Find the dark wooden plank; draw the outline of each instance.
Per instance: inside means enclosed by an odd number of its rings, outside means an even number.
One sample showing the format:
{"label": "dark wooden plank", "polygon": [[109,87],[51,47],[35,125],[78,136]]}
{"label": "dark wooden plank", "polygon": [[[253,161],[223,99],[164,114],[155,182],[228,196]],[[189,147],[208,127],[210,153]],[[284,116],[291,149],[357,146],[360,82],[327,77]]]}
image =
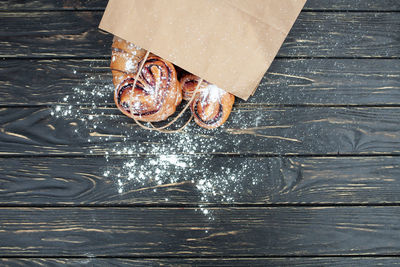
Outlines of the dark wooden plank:
{"label": "dark wooden plank", "polygon": [[[52,257],[75,256],[134,256],[138,257],[163,256],[213,256],[230,257],[250,256],[331,255],[397,255],[400,245],[398,236],[400,215],[400,207],[307,207],[243,208],[208,208],[209,215],[205,216],[199,209],[191,208],[12,208],[0,208],[0,256],[43,256]],[[214,214],[211,220],[209,214]]]}
{"label": "dark wooden plank", "polygon": [[279,258],[177,258],[167,259],[163,258],[153,259],[137,259],[115,258],[28,258],[4,258],[0,260],[1,266],[27,266],[31,267],[40,266],[78,266],[82,265],[99,266],[275,266],[339,266],[396,266],[400,264],[400,257],[309,257],[304,258],[300,257],[281,257]]}
{"label": "dark wooden plank", "polygon": [[[400,157],[366,157],[316,158],[312,157],[274,158],[235,158],[199,156],[186,156],[179,159],[178,164],[161,158],[113,157],[107,160],[103,158],[0,158],[0,205],[158,205],[193,205],[231,203],[240,204],[350,204],[365,204],[400,203]],[[124,167],[134,163],[135,165],[127,169]]]}
{"label": "dark wooden plank", "polygon": [[366,11],[400,11],[400,5],[399,1],[395,0],[381,0],[377,1],[371,0],[307,0],[304,10],[314,10],[335,11],[339,10],[348,11],[355,11],[359,10]]}
{"label": "dark wooden plank", "polygon": [[[113,103],[112,78],[109,66],[109,60],[92,60],[88,59],[74,60],[53,59],[43,60],[18,60],[5,60],[0,62],[0,103],[4,105],[28,105],[64,103],[71,104],[91,104],[98,101],[98,104]],[[85,96],[97,91],[106,89],[111,89],[103,96],[89,99]],[[68,102],[63,98],[67,96],[69,97]],[[85,91],[85,95],[81,94]]]}
{"label": "dark wooden plank", "polygon": [[0,0],[0,10],[14,11],[27,10],[44,10],[42,11],[51,10],[104,10],[107,4],[108,0],[32,0],[28,1],[20,0]]}
{"label": "dark wooden plank", "polygon": [[[400,13],[339,13],[310,13],[301,13],[277,55],[288,57],[293,56],[336,57],[394,57],[398,58],[400,46],[398,39],[400,31]],[[394,31],[391,30],[394,26]]]}
{"label": "dark wooden plank", "polygon": [[112,35],[98,29],[98,25],[102,16],[102,12],[23,12],[19,13],[2,13],[2,20],[0,21],[1,31],[0,33],[2,37],[0,41],[1,48],[0,53],[0,57],[64,57],[102,57],[111,55],[111,49]]}
{"label": "dark wooden plank", "polygon": [[[363,13],[333,12],[329,13],[311,12],[302,12],[278,54],[281,57],[366,57],[388,57],[398,58],[400,46],[398,39],[400,31],[400,12],[374,13]],[[0,56],[5,58],[28,57],[110,57],[111,35],[97,29],[102,12],[18,12],[16,13],[2,13],[3,20],[0,22],[2,39],[0,43]]]}
{"label": "dark wooden plank", "polygon": [[400,108],[392,107],[344,108],[310,107],[265,107],[249,103],[237,106],[231,114],[229,121],[218,130],[205,130],[192,123],[183,133],[167,134],[144,130],[135,125],[130,118],[123,115],[115,108],[82,108],[71,106],[58,106],[54,108],[0,108],[0,154],[25,155],[51,154],[56,155],[117,154],[171,154],[213,153],[234,154],[253,153],[267,155],[328,154],[332,155],[367,154],[398,154],[400,150],[400,142],[398,118],[400,113]]}
{"label": "dark wooden plank", "polygon": [[[276,59],[265,76],[254,96],[246,103],[281,104],[299,105],[305,104],[332,105],[365,105],[388,104],[400,104],[400,60],[394,59]],[[75,105],[78,101],[81,104],[113,104],[113,98],[109,60],[69,60],[49,59],[47,60],[7,60],[0,62],[0,105],[29,105],[62,103]],[[100,96],[87,98],[87,96],[99,91],[105,91]],[[237,104],[246,102],[237,100]],[[68,99],[64,100],[67,95]]]}
{"label": "dark wooden plank", "polygon": [[[108,0],[33,0],[29,1],[13,0],[0,0],[0,10],[16,10],[14,11],[23,10],[88,10],[97,9],[101,10],[105,8]],[[378,1],[372,0],[308,0],[303,10],[336,10],[334,11],[343,10],[362,10],[375,11],[400,10],[400,3],[396,0],[382,0]]]}

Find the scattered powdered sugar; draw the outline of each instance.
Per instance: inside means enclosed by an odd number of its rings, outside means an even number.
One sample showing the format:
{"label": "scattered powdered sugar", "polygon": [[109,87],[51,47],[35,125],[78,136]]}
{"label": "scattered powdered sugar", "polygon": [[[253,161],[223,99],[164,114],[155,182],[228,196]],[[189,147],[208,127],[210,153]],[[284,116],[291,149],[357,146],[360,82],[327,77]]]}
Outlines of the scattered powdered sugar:
{"label": "scattered powdered sugar", "polygon": [[[122,163],[117,169],[110,157],[108,163],[104,170],[104,176],[114,179],[118,192],[122,194],[127,194],[138,189],[143,188],[156,192],[163,188],[168,188],[173,189],[178,184],[184,182],[197,189],[199,196],[186,196],[196,202],[200,202],[199,209],[212,220],[212,212],[206,208],[207,204],[224,203],[234,203],[235,199],[243,197],[245,188],[248,190],[252,188],[255,192],[257,186],[262,180],[262,174],[255,172],[256,168],[257,160],[253,159],[241,160],[242,165],[238,166],[237,159],[233,159],[222,157],[206,157],[199,155],[163,155],[156,155],[148,157],[132,157],[122,162]],[[180,194],[184,194],[179,189],[177,193],[173,194],[171,189],[170,195],[163,201],[167,202],[171,199],[178,198]]]}
{"label": "scattered powdered sugar", "polygon": [[213,84],[211,84],[207,86],[205,91],[207,94],[205,98],[206,100],[207,98],[209,102],[215,102],[220,101],[221,96],[225,93],[225,91],[221,89],[217,86]]}
{"label": "scattered powdered sugar", "polygon": [[179,160],[179,157],[176,155],[160,155],[159,157],[162,162],[168,162],[169,164],[183,168],[187,167],[189,165],[183,161]]}
{"label": "scattered powdered sugar", "polygon": [[[134,44],[135,43],[130,42],[129,41],[128,46],[129,49],[139,50],[143,49],[139,46]],[[120,42],[123,40],[119,39],[119,43]]]}
{"label": "scattered powdered sugar", "polygon": [[[198,191],[198,196],[187,196],[200,203],[199,210],[209,218],[213,218],[212,210],[207,208],[208,203],[232,203],[244,197],[244,184],[247,191],[252,185],[255,189],[263,178],[261,173],[255,173],[257,160],[252,159],[246,160],[235,158],[213,155],[213,152],[222,151],[230,144],[230,151],[234,152],[239,143],[231,144],[232,141],[219,138],[217,143],[211,132],[191,123],[183,132],[171,134],[149,131],[144,134],[144,130],[135,125],[133,121],[116,109],[113,103],[114,87],[111,82],[111,76],[88,74],[81,85],[72,89],[71,94],[66,95],[60,102],[52,108],[51,113],[55,119],[61,119],[63,123],[69,123],[77,143],[84,143],[88,150],[88,154],[99,154],[104,155],[107,164],[103,166],[101,171],[104,177],[114,181],[116,192],[122,195],[141,188],[152,188],[156,193],[159,188],[173,187],[182,182],[190,185]],[[215,86],[215,90],[210,90],[210,98],[214,99],[220,96],[219,88]],[[177,193],[171,194],[164,199],[165,203],[173,200]],[[216,135],[224,130],[223,126],[212,133]],[[124,155],[125,159],[117,161],[118,155]],[[236,115],[240,121],[241,114],[237,111]]]}
{"label": "scattered powdered sugar", "polygon": [[[128,57],[126,60],[125,67],[125,69],[126,71],[131,73],[136,71],[136,67],[137,68],[139,63],[138,62],[135,58]],[[131,53],[135,53],[137,52],[133,52]],[[124,56],[126,56],[125,54]]]}

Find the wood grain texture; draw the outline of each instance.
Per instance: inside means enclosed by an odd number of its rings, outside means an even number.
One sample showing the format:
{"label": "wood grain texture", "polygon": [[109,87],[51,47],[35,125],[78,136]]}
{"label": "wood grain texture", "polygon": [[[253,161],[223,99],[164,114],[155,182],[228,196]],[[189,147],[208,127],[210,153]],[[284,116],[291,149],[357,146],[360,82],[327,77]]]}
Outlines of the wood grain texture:
{"label": "wood grain texture", "polygon": [[[324,13],[316,12],[304,12],[301,13],[278,54],[281,57],[357,57],[368,58],[373,57],[398,58],[400,46],[398,39],[400,31],[400,12],[373,13],[339,12]],[[0,43],[0,56],[5,58],[38,57],[109,57],[112,36],[97,29],[102,13],[95,11],[91,12],[32,12],[2,13],[4,19],[0,22],[2,39]]]}
{"label": "wood grain texture", "polygon": [[42,10],[44,11],[51,10],[104,10],[107,4],[108,0],[33,0],[29,1],[19,0],[0,0],[0,9],[3,10],[13,11],[28,10]]}
{"label": "wood grain texture", "polygon": [[[274,158],[232,158],[203,156],[199,157],[188,157],[192,164],[179,172],[171,166],[168,173],[175,182],[166,182],[159,186],[150,180],[156,175],[156,168],[150,162],[155,158],[115,157],[108,160],[101,158],[0,158],[0,205],[137,205],[177,205],[224,204],[219,193],[206,201],[201,199],[202,194],[196,186],[206,173],[209,180],[218,185],[223,183],[230,176],[225,174],[227,169],[235,179],[223,187],[223,194],[232,196],[235,204],[248,205],[259,204],[326,204],[400,204],[400,157],[368,157],[316,158],[312,157]],[[118,170],[127,163],[133,161],[153,171],[148,173],[138,171],[146,176],[144,185],[134,181],[129,181],[126,172]],[[118,193],[117,179],[121,179],[124,186],[123,193]],[[105,176],[105,172],[111,170],[111,175]]]}
{"label": "wood grain texture", "polygon": [[[0,0],[0,9],[5,10],[65,10],[92,10],[94,9],[103,10],[107,4],[107,0],[33,0],[29,1],[13,0]],[[398,1],[394,0],[382,0],[378,1],[372,0],[308,0],[303,10],[334,10],[336,11],[341,10],[345,11],[350,10],[387,11],[388,10],[392,11],[396,10],[400,10],[400,5]]]}
{"label": "wood grain texture", "polygon": [[0,21],[2,38],[0,41],[1,46],[0,55],[6,57],[20,58],[23,57],[102,57],[111,55],[111,49],[112,35],[98,29],[98,26],[103,12],[19,12],[17,13],[2,13],[3,20]]}
{"label": "wood grain texture", "polygon": [[395,0],[382,0],[378,1],[370,0],[307,0],[306,4],[303,10],[312,10],[335,11],[341,10],[346,11],[400,11],[400,5],[399,1]]}
{"label": "wood grain texture", "polygon": [[[371,154],[398,154],[400,150],[400,140],[398,122],[400,108],[359,108],[295,107],[281,108],[260,106],[249,103],[235,107],[227,123],[216,131],[202,129],[194,125],[187,128],[185,133],[169,134],[160,134],[139,128],[127,117],[114,108],[71,108],[71,113],[77,112],[78,116],[68,119],[69,115],[58,118],[51,116],[51,108],[0,108],[0,155],[38,155],[42,154],[63,155],[85,155],[90,153],[102,155],[106,152],[112,154],[120,153],[125,154],[129,151],[142,154],[187,154],[193,153],[234,154],[253,153],[265,155],[295,155],[322,154],[326,155]],[[67,108],[56,114],[69,112]]]}
{"label": "wood grain texture", "polygon": [[[97,29],[106,0],[60,0],[8,1],[0,0],[1,19],[0,64],[0,122],[0,265],[11,266],[76,265],[123,266],[201,265],[208,266],[262,266],[295,265],[371,266],[399,264],[400,174],[399,97],[400,65],[400,2],[392,0],[309,0],[256,94],[249,102],[238,101],[228,123],[216,132],[189,127],[187,134],[168,136],[140,130],[112,106],[109,68],[111,36]],[[118,193],[117,178],[126,181],[127,173],[122,171],[122,177],[115,176],[128,161],[145,168],[153,165],[152,160],[165,154],[177,154],[189,163],[180,170],[167,168],[167,175],[174,181],[155,186],[154,173],[146,173],[152,180],[147,186],[126,182],[122,193]],[[226,187],[235,200],[234,204],[218,201],[221,192],[205,201],[194,183],[203,177],[212,180],[236,178]],[[106,178],[105,171],[114,170]],[[95,95],[99,89],[104,95]]]}
{"label": "wood grain texture", "polygon": [[135,256],[139,257],[164,256],[191,256],[195,257],[211,255],[224,257],[289,255],[378,255],[382,253],[397,255],[400,245],[398,236],[400,215],[400,207],[302,207],[248,208],[208,208],[213,215],[211,220],[200,211],[193,208],[35,208],[0,208],[0,255],[9,256],[34,256],[61,257],[70,255],[87,257],[92,256]]}
{"label": "wood grain texture", "polygon": [[389,266],[396,266],[400,265],[400,257],[323,257],[299,258],[281,257],[279,258],[185,258],[165,259],[161,258],[155,259],[136,259],[114,258],[110,259],[98,258],[80,258],[76,259],[66,258],[6,258],[0,259],[0,264],[5,267],[12,266],[27,266],[31,267],[48,266],[78,266],[82,265],[97,266],[174,266],[230,266],[317,266]]}
{"label": "wood grain texture", "polygon": [[[400,104],[400,61],[395,59],[276,59],[265,76],[255,94],[246,102],[236,99],[237,103],[253,103],[279,105],[310,105],[375,105]],[[85,91],[87,95],[96,90],[108,87],[112,90],[96,100],[100,104],[114,104],[113,98],[109,60],[88,59],[84,60],[62,60],[58,59],[38,60],[10,60],[0,61],[0,105],[33,105],[62,103],[76,105],[78,101],[81,104],[90,104],[94,102],[93,98],[85,98],[76,92],[75,88]],[[66,95],[70,97],[67,101],[63,100]]]}

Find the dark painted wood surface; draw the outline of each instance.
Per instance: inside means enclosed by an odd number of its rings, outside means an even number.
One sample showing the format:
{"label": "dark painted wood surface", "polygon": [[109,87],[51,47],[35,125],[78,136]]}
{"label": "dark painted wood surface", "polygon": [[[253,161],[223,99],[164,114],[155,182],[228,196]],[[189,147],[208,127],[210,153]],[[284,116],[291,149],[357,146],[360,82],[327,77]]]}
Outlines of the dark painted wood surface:
{"label": "dark painted wood surface", "polygon": [[[400,12],[373,13],[367,12],[302,12],[298,18],[278,54],[279,57],[323,57],[398,58],[400,46],[398,40],[400,32]],[[110,43],[113,36],[97,29],[101,17],[102,11],[93,11],[91,12],[8,12],[2,13],[3,20],[0,21],[2,39],[0,43],[0,57],[10,58],[53,57],[110,57]]]}
{"label": "dark painted wood surface", "polygon": [[[396,107],[267,107],[243,103],[232,111],[229,121],[217,131],[200,129],[193,124],[182,133],[168,134],[147,131],[135,125],[130,118],[123,115],[114,107],[96,108],[89,107],[73,109],[79,114],[77,118],[62,117],[58,119],[51,115],[54,109],[45,107],[39,108],[0,108],[0,155],[61,155],[66,154],[79,155],[94,154],[103,155],[107,152],[111,154],[127,154],[129,150],[134,153],[147,154],[167,153],[171,154],[214,153],[276,155],[336,155],[371,154],[398,155],[400,151],[399,118],[400,108]],[[60,113],[68,112],[69,106],[65,110]]]}
{"label": "dark painted wood surface", "polygon": [[394,233],[399,232],[400,207],[370,207],[362,208],[356,207],[281,207],[207,208],[208,212],[214,216],[211,220],[203,215],[199,208],[124,208],[120,207],[90,208],[0,208],[0,221],[2,228],[0,235],[0,247],[3,255],[12,256],[37,256],[58,257],[75,255],[80,257],[101,256],[176,256],[219,256],[223,257],[244,256],[348,255],[378,255],[382,253],[389,255],[397,255],[400,244],[400,239]]}
{"label": "dark painted wood surface", "polygon": [[[331,59],[276,59],[265,76],[255,94],[246,102],[238,100],[237,103],[249,103],[281,105],[375,105],[400,104],[400,62],[396,59]],[[111,87],[111,74],[109,70],[109,60],[88,59],[80,60],[51,59],[41,60],[11,60],[0,61],[0,105],[25,105],[76,104],[77,99],[67,101],[63,100],[65,96],[72,96],[76,87],[90,94],[93,90]],[[98,98],[99,104],[114,104],[111,93]],[[93,99],[85,99],[82,95],[81,104],[90,104]],[[94,77],[90,84],[86,84],[88,77]],[[17,73],[24,72],[23,76]],[[25,83],[29,79],[29,84]],[[14,90],[9,90],[10,86]]]}
{"label": "dark painted wood surface", "polygon": [[118,189],[114,180],[104,176],[108,166],[117,169],[134,159],[138,164],[148,166],[153,157],[144,158],[136,157],[114,157],[107,162],[103,157],[81,158],[62,158],[58,157],[40,158],[0,158],[0,182],[2,189],[0,196],[0,204],[4,206],[55,205],[59,206],[100,205],[199,205],[220,205],[220,195],[208,201],[201,201],[201,193],[196,189],[195,182],[203,178],[197,171],[206,169],[217,180],[222,178],[226,169],[230,169],[232,173],[237,173],[237,181],[227,188],[226,193],[232,192],[235,185],[243,189],[231,195],[236,198],[232,205],[254,205],[319,204],[323,205],[350,204],[400,204],[400,157],[250,157],[237,157],[233,158],[202,156],[198,157],[190,156],[192,165],[177,173],[171,172],[178,181],[161,185],[149,184],[144,185],[126,181],[124,194],[117,194]]}
{"label": "dark painted wood surface", "polygon": [[[1,12],[0,63],[0,266],[58,266],[62,265],[129,266],[195,265],[216,266],[274,266],[289,265],[312,266],[330,265],[337,266],[392,266],[400,263],[399,198],[400,112],[400,30],[400,2],[393,0],[372,1],[350,0],[309,0],[256,93],[248,102],[237,101],[230,119],[224,127],[216,131],[201,130],[191,126],[185,134],[168,136],[142,131],[114,108],[109,69],[111,35],[96,29],[107,0],[67,0],[1,1],[0,5]],[[143,172],[154,160],[166,154],[175,154],[185,163],[183,168],[163,167],[163,184],[155,184],[155,172]],[[226,183],[225,191],[203,192],[197,187],[204,176],[216,185]],[[147,174],[142,180],[131,180],[125,166],[135,161],[134,175]]]}
{"label": "dark painted wood surface", "polygon": [[[0,0],[0,9],[17,11],[24,10],[104,10],[108,0],[34,0],[30,1],[16,0]],[[313,10],[336,11],[396,11],[400,10],[400,3],[396,0],[383,0],[377,1],[355,0],[308,0],[304,8],[305,11]]]}
{"label": "dark painted wood surface", "polygon": [[396,266],[400,265],[397,257],[320,257],[277,257],[239,258],[170,258],[166,259],[161,258],[153,259],[137,259],[115,258],[111,259],[103,258],[86,258],[82,259],[64,258],[14,258],[0,259],[0,263],[5,266],[27,266],[31,267],[46,266],[78,266],[82,265],[97,266],[275,266],[355,266],[359,265],[368,266]]}

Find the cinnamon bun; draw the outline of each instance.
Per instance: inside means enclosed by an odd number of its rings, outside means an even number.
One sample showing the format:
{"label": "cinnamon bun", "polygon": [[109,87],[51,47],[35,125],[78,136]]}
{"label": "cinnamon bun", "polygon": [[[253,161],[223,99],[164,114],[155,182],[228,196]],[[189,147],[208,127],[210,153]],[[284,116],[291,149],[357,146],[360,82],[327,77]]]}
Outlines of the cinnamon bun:
{"label": "cinnamon bun", "polygon": [[178,106],[182,99],[181,89],[177,80],[177,75],[174,67],[171,63],[153,55],[147,58],[139,75],[134,89],[135,73],[127,74],[121,77],[122,82],[120,82],[115,91],[114,99],[117,106],[125,115],[129,116],[141,121],[154,122],[161,121],[166,119],[175,112],[177,104]]}
{"label": "cinnamon bun", "polygon": [[[191,111],[194,117],[195,122],[200,126],[204,128],[211,129],[219,127],[228,119],[234,103],[235,96],[225,91],[213,84],[203,81],[190,106]],[[184,100],[190,100],[200,79],[200,78],[192,74],[188,74],[181,78],[181,85]]]}

